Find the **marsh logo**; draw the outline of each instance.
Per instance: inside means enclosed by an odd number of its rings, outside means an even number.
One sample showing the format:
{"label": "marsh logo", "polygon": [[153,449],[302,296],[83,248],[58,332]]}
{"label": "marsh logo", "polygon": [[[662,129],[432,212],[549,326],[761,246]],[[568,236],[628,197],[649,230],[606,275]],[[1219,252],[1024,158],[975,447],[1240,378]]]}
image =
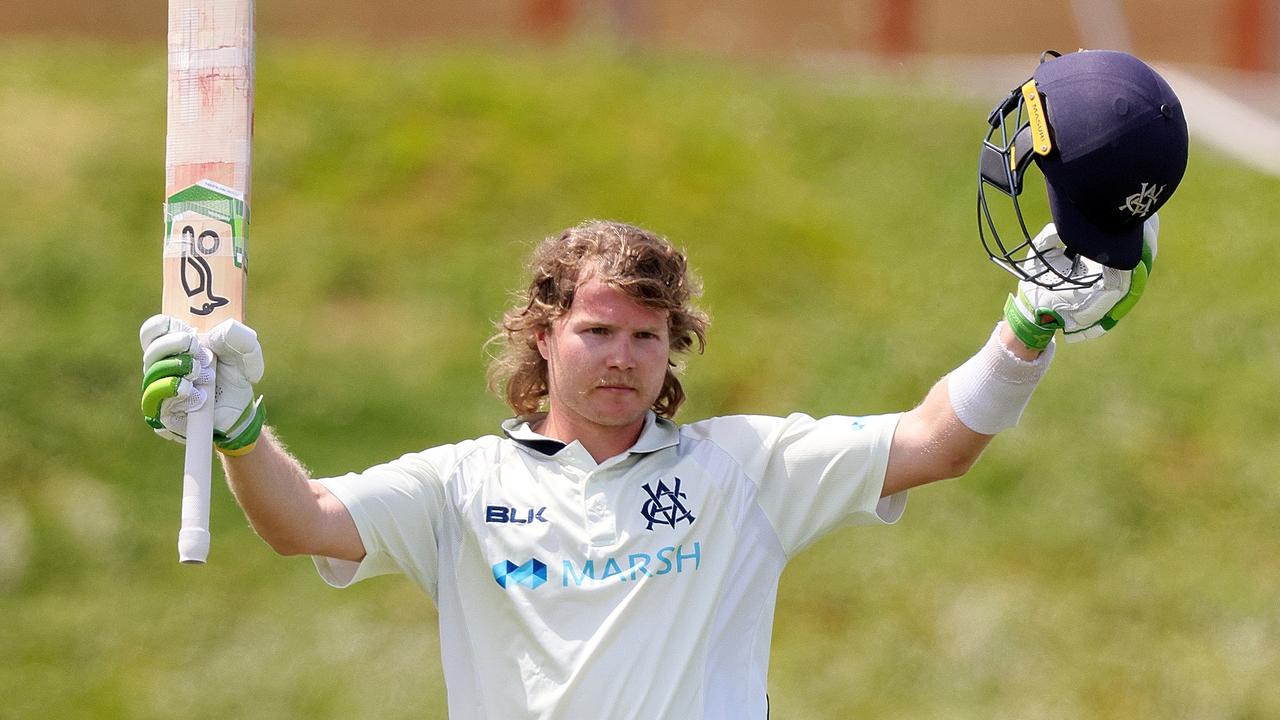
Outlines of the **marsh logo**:
{"label": "marsh logo", "polygon": [[492,568],[495,581],[504,589],[514,585],[523,585],[534,590],[547,581],[547,566],[537,558],[532,558],[520,566],[508,560],[494,564]]}
{"label": "marsh logo", "polygon": [[562,587],[589,585],[610,582],[634,582],[642,579],[681,574],[699,570],[703,551],[700,542],[694,542],[691,546],[681,545],[663,547],[654,553],[641,552],[605,557],[599,565],[592,559],[583,560],[580,565],[568,560],[563,560]]}
{"label": "marsh logo", "polygon": [[651,531],[656,523],[674,528],[678,522],[685,521],[692,524],[696,518],[682,503],[688,497],[681,490],[681,478],[674,477],[674,487],[668,487],[662,480],[658,481],[656,490],[646,483],[642,486],[650,498],[642,505],[641,512],[647,523],[646,529]]}

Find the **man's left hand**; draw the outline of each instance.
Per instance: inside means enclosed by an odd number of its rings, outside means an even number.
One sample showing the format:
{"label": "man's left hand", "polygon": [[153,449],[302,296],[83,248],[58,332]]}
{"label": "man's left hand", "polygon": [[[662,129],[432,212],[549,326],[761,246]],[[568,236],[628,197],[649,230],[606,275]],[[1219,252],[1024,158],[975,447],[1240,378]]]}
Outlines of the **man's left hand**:
{"label": "man's left hand", "polygon": [[[1006,321],[1022,343],[1033,350],[1043,350],[1060,329],[1069,343],[1099,337],[1108,331],[1129,312],[1142,296],[1157,253],[1158,218],[1153,214],[1144,224],[1142,261],[1132,270],[1119,270],[1107,267],[1082,256],[1069,257],[1052,223],[1048,224],[1033,241],[1037,250],[1060,275],[1070,278],[1084,278],[1096,274],[1101,277],[1087,287],[1065,287],[1052,290],[1025,280],[1020,282],[1016,294],[1009,297],[1004,310]],[[1031,273],[1045,268],[1039,259],[1032,263]]]}

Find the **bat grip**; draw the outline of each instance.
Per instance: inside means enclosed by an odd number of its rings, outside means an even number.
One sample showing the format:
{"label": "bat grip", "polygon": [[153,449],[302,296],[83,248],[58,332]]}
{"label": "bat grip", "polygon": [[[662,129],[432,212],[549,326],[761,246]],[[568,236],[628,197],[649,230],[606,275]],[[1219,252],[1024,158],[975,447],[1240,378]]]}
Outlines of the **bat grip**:
{"label": "bat grip", "polygon": [[206,562],[210,545],[209,519],[210,511],[213,420],[214,422],[216,363],[212,366],[206,401],[200,409],[188,414],[183,479],[181,514],[181,525],[178,537],[179,561],[184,564],[202,564]]}

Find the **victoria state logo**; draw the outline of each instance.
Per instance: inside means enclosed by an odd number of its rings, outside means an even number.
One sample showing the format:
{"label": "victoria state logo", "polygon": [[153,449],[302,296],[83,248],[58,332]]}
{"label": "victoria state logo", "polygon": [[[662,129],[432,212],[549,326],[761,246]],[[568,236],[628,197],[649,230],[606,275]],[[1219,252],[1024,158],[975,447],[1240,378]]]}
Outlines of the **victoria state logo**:
{"label": "victoria state logo", "polygon": [[1149,183],[1143,182],[1138,192],[1128,196],[1123,205],[1119,206],[1119,210],[1127,211],[1135,217],[1146,217],[1168,185],[1161,185],[1157,187],[1155,183]]}
{"label": "victoria state logo", "polygon": [[646,530],[652,530],[655,523],[675,528],[679,521],[686,521],[691,525],[696,518],[684,504],[683,500],[687,498],[686,493],[681,492],[681,478],[673,477],[674,484],[671,488],[659,478],[656,488],[652,488],[648,482],[642,486],[650,498],[642,504],[641,512],[647,523]]}

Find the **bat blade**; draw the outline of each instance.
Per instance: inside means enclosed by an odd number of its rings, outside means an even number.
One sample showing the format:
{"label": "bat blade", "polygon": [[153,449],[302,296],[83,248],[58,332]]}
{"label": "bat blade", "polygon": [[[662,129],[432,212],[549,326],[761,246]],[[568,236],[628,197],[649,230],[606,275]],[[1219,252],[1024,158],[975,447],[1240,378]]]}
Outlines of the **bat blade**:
{"label": "bat blade", "polygon": [[[254,60],[253,0],[169,0],[165,219],[162,312],[185,321],[203,335],[226,318],[243,321],[247,283],[247,237],[253,120]],[[205,404],[188,416],[179,553],[181,563],[204,563],[211,539],[208,531],[214,402],[211,381]]]}

